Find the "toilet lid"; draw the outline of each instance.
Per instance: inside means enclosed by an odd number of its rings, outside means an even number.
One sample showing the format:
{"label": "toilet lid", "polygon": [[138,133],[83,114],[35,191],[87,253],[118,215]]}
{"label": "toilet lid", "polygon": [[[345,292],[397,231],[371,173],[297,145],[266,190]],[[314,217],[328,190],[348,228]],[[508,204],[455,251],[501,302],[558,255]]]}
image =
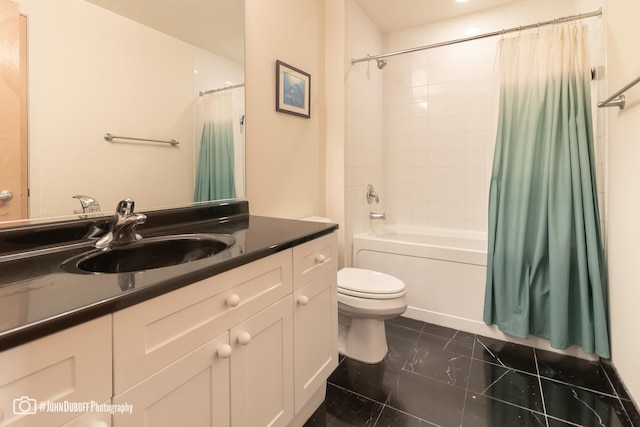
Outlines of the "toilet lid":
{"label": "toilet lid", "polygon": [[342,268],[338,273],[338,290],[351,291],[346,293],[355,292],[365,294],[373,294],[384,295],[402,293],[405,289],[405,285],[403,281],[393,276],[383,273],[366,269],[352,268]]}

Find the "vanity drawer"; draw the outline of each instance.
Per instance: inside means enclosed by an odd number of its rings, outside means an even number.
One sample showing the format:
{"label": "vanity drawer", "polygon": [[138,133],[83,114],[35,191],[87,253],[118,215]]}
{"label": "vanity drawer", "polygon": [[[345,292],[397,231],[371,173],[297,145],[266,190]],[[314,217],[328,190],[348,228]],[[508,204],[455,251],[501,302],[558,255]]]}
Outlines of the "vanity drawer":
{"label": "vanity drawer", "polygon": [[310,282],[317,279],[325,273],[331,271],[337,271],[338,261],[338,257],[337,234],[334,232],[329,235],[307,242],[293,248],[293,267],[295,288],[298,289]]}
{"label": "vanity drawer", "polygon": [[289,249],[201,281],[113,314],[114,354],[114,393],[118,394],[186,355],[247,318],[292,293],[292,255]]}

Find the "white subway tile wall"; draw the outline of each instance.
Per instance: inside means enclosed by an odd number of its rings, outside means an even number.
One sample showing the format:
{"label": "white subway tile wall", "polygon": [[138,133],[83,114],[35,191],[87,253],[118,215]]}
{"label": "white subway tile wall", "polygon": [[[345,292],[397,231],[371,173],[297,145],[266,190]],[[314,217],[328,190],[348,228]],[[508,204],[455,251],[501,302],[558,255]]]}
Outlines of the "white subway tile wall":
{"label": "white subway tile wall", "polygon": [[[476,230],[487,230],[487,199],[497,119],[497,79],[493,77],[498,37],[494,37],[387,58],[387,66],[381,71],[374,62],[354,64],[349,70],[347,183],[348,235],[366,230],[376,223],[368,218],[369,209],[386,213],[387,223],[421,225],[442,228]],[[596,10],[600,2],[595,0],[524,0],[501,8],[386,34],[380,32],[354,1],[349,1],[348,18],[350,59],[431,44],[544,20]],[[606,114],[595,106],[596,100],[607,95],[603,75],[593,82],[597,175],[603,230],[605,217],[606,159]],[[604,70],[606,58],[605,19],[587,20],[590,26],[593,66]],[[374,184],[381,202],[370,207],[366,204],[365,191],[367,184]]]}

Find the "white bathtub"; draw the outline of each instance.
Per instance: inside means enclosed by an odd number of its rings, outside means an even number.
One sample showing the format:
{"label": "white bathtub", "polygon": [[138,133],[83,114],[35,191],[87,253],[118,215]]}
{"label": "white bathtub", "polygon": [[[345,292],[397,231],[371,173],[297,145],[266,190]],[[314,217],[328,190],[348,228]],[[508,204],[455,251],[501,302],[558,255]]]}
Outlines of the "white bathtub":
{"label": "white bathtub", "polygon": [[410,226],[387,225],[353,236],[353,262],[356,267],[372,269],[393,275],[404,281],[407,288],[408,308],[404,316],[445,326],[477,333],[486,332],[487,327],[482,320],[486,272],[486,233],[438,229]]}
{"label": "white bathtub", "polygon": [[404,316],[481,335],[518,343],[587,359],[595,360],[595,356],[587,354],[575,346],[563,351],[551,348],[547,340],[532,336],[527,339],[520,339],[502,333],[494,326],[488,326],[483,321],[484,298],[486,275],[486,233],[438,229],[410,226],[386,225],[353,236],[353,266],[375,270],[396,276],[405,282],[407,290],[408,308]]}

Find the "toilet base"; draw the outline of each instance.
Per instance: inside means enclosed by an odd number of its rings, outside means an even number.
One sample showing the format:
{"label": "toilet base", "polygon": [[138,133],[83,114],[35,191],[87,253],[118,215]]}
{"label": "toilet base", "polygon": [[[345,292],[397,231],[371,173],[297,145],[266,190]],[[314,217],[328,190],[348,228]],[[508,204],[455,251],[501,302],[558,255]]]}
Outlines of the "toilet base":
{"label": "toilet base", "polygon": [[367,318],[356,318],[346,319],[343,317],[339,323],[339,342],[338,349],[340,353],[348,357],[365,363],[372,364],[381,362],[386,356],[388,349],[386,337],[384,320]]}

